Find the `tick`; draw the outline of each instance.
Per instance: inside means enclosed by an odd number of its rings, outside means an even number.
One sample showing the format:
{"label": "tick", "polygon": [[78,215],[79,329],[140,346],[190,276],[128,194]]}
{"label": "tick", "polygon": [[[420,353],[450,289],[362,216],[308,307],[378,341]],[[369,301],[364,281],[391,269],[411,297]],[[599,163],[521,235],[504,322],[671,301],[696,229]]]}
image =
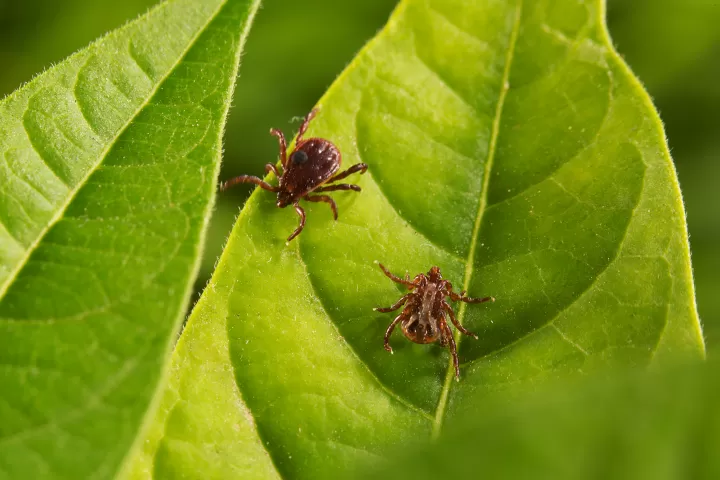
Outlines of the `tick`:
{"label": "tick", "polygon": [[411,341],[420,344],[433,343],[439,341],[441,346],[449,348],[452,356],[456,379],[459,380],[459,363],[456,344],[451,330],[446,320],[446,315],[456,328],[465,335],[471,336],[477,339],[477,335],[464,328],[457,320],[447,298],[468,303],[481,303],[489,301],[495,301],[494,297],[474,298],[465,296],[465,291],[458,293],[454,292],[452,284],[448,281],[443,279],[439,267],[433,266],[427,274],[420,273],[411,282],[408,275],[403,279],[394,275],[380,263],[379,265],[385,275],[395,282],[407,286],[410,291],[390,307],[373,309],[379,312],[392,312],[405,305],[402,311],[389,326],[384,337],[384,347],[388,352],[394,353],[389,344],[390,335],[399,322],[403,333]]}
{"label": "tick", "polygon": [[361,191],[361,187],[353,184],[332,184],[356,172],[365,173],[368,167],[365,163],[357,163],[344,171],[336,174],[341,164],[341,153],[333,143],[323,138],[303,138],[310,122],[316,115],[318,109],[313,109],[304,119],[298,132],[294,148],[288,157],[285,137],[280,130],[270,129],[270,134],[278,138],[282,165],[280,173],[274,164],[268,163],[265,167],[266,174],[271,171],[279,178],[279,186],[272,186],[256,176],[243,175],[231,179],[221,184],[221,191],[240,183],[252,183],[268,191],[277,193],[276,207],[283,208],[291,204],[300,218],[299,227],[286,239],[290,241],[299,235],[305,226],[306,216],[304,209],[298,204],[301,199],[312,202],[324,202],[329,204],[336,221],[338,217],[337,205],[329,195],[317,195],[317,193],[344,190]]}

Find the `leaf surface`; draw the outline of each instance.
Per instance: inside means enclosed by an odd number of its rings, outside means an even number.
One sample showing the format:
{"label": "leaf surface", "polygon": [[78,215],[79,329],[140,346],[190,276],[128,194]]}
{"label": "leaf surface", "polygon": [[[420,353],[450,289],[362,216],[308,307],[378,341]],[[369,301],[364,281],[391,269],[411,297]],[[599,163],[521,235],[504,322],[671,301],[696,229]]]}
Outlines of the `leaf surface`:
{"label": "leaf surface", "polygon": [[116,475],[143,425],[183,316],[196,270],[213,201],[221,154],[221,137],[238,66],[239,53],[258,1],[245,0],[177,0],[163,3],[144,16],[105,37],[35,79],[0,102],[0,391],[0,478],[108,478]]}
{"label": "leaf surface", "polygon": [[[175,353],[171,382],[136,472],[159,479],[180,471],[194,478],[226,478],[243,472],[246,478],[331,478],[355,462],[372,461],[387,454],[388,445],[440,434],[446,420],[458,417],[489,392],[619,365],[652,365],[674,352],[699,357],[704,351],[695,309],[684,216],[677,183],[658,118],[645,92],[610,46],[601,1],[406,1],[402,2],[386,27],[360,54],[319,103],[321,109],[308,134],[330,139],[342,150],[344,168],[362,160],[371,166],[367,175],[348,178],[364,187],[362,193],[335,192],[341,218],[335,223],[325,204],[308,204],[308,226],[295,242],[284,242],[298,222],[293,211],[276,209],[273,195],[258,190],[243,208],[212,280],[195,309]],[[393,315],[373,312],[372,307],[390,305],[404,293],[379,271],[378,260],[398,274],[426,272],[433,265],[440,266],[445,277],[473,296],[494,295],[496,303],[456,307],[459,319],[481,339],[458,338],[462,379],[455,383],[447,350],[435,345],[413,345],[397,333],[392,337],[393,357],[382,348],[382,336]]]}

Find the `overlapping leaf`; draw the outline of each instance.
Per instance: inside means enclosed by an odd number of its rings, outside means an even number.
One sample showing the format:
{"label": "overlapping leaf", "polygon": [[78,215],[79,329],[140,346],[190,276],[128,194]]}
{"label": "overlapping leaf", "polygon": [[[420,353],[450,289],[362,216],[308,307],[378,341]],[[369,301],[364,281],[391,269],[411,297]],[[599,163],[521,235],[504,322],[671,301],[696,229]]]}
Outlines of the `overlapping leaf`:
{"label": "overlapping leaf", "polygon": [[258,2],[249,0],[177,0],[164,3],[143,17],[95,43],[45,73],[0,102],[0,478],[106,478],[115,476],[142,426],[186,306],[214,196],[221,149],[221,135],[235,80],[242,41]]}
{"label": "overlapping leaf", "polygon": [[[651,365],[676,352],[699,357],[703,349],[694,303],[683,208],[660,122],[646,94],[613,50],[605,29],[601,1],[405,0],[385,28],[356,59],[325,96],[309,134],[332,139],[343,153],[345,167],[362,160],[370,165],[369,174],[356,179],[364,191],[335,193],[341,216],[336,223],[323,203],[309,206],[308,226],[296,242],[284,243],[298,221],[292,210],[277,210],[269,193],[258,190],[242,211],[212,281],[196,307],[175,353],[171,380],[155,424],[134,470],[138,477],[162,478],[181,473],[192,478],[331,478],[354,463],[383,457],[390,445],[439,433],[446,421],[461,418],[487,392],[616,365]],[[497,303],[458,307],[459,319],[481,339],[458,338],[462,367],[460,384],[453,381],[447,350],[392,338],[394,357],[382,349],[382,335],[392,316],[372,312],[373,306],[389,304],[402,294],[376,267],[379,260],[399,274],[422,272],[437,264],[453,284],[475,296],[494,295]]]}
{"label": "overlapping leaf", "polygon": [[351,477],[360,479],[417,480],[448,478],[459,480],[483,478],[543,479],[607,478],[620,479],[716,479],[720,474],[720,458],[717,454],[717,441],[720,436],[720,385],[717,374],[717,361],[710,364],[675,366],[649,375],[645,372],[615,372],[610,378],[591,378],[577,384],[544,386],[539,392],[527,392],[520,398],[509,401],[505,395],[476,403],[483,414],[468,422],[460,429],[448,429],[437,442],[420,441],[400,450],[389,460]]}

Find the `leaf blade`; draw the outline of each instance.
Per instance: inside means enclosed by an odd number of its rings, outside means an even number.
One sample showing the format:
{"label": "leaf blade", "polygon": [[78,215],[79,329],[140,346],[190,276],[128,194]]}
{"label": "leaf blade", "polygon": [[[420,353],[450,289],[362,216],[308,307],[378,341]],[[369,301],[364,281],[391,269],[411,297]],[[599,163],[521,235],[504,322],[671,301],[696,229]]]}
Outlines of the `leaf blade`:
{"label": "leaf blade", "polygon": [[[211,212],[220,157],[222,132],[244,38],[258,2],[232,1],[224,2],[169,2],[65,61],[2,102],[2,150],[26,161],[24,174],[56,194],[56,203],[36,218],[37,227],[11,231],[23,233],[26,249],[4,261],[4,294],[0,299],[0,341],[2,345],[0,386],[7,392],[0,406],[2,475],[29,477],[115,477],[142,426],[183,313],[199,263],[205,228]],[[2,192],[3,199],[35,200],[17,192],[18,178],[2,177],[16,182]],[[91,145],[80,159],[72,154]],[[66,189],[51,190],[66,181]]]}
{"label": "leaf blade", "polygon": [[[3,270],[16,274],[47,231],[48,225],[53,225],[65,209],[78,189],[101,161],[130,121],[142,110],[143,102],[150,99],[161,82],[172,70],[173,63],[162,57],[154,62],[137,60],[137,54],[129,53],[129,63],[135,62],[138,70],[147,75],[141,63],[159,63],[154,68],[155,88],[146,82],[137,81],[133,86],[134,90],[141,93],[134,103],[123,105],[130,120],[125,121],[109,114],[109,124],[104,124],[101,118],[118,107],[106,107],[100,114],[95,111],[103,109],[100,95],[96,98],[87,98],[75,92],[87,90],[79,87],[84,81],[71,82],[73,73],[94,62],[93,49],[120,47],[114,37],[109,37],[69,58],[66,62],[51,69],[40,79],[35,80],[3,101],[3,109],[10,114],[3,115],[3,140],[10,136],[14,141],[13,151],[19,149],[16,145],[22,145],[23,149],[38,153],[37,158],[25,157],[26,161],[40,162],[31,166],[31,170],[40,170],[44,162],[51,174],[46,181],[53,176],[67,189],[64,202],[58,202],[54,215],[45,218],[45,228],[36,227],[29,238],[25,239],[22,231],[14,234],[5,226],[9,221],[2,222],[8,238],[20,237],[30,245],[20,258],[3,262]],[[62,153],[54,151],[53,144],[64,141],[72,147],[96,147],[80,164],[67,163]],[[180,44],[169,56],[179,58],[183,57],[182,43],[193,44],[190,38],[191,32],[181,32],[185,34],[187,42],[180,36]],[[115,81],[129,83],[137,77],[137,71],[115,73],[119,76],[126,76]],[[0,293],[4,294],[15,275],[2,276],[3,283]],[[75,123],[63,123],[58,126],[53,125],[55,115],[64,120],[67,116]],[[101,145],[96,131],[104,131],[107,146]],[[4,203],[10,203],[9,189],[4,191]],[[17,134],[18,127],[27,133],[27,138]],[[46,198],[54,193],[37,192]],[[179,25],[165,25],[167,31]],[[93,71],[87,76],[99,76],[97,71]],[[120,102],[121,94],[111,100]],[[38,182],[34,187],[38,189],[44,186]],[[80,108],[73,108],[73,103],[81,104]],[[4,148],[6,159],[10,148]],[[33,207],[22,205],[22,211]],[[87,118],[96,118],[96,122],[89,122]],[[132,30],[131,24],[123,30]],[[43,86],[44,82],[51,83],[48,87]],[[38,154],[47,149],[46,155]],[[59,85],[51,84],[54,79]],[[89,158],[93,152],[96,158]],[[47,131],[54,127],[56,131]]]}
{"label": "leaf blade", "polygon": [[[457,418],[488,392],[520,383],[530,389],[532,383],[614,365],[651,364],[656,351],[702,355],[702,343],[695,314],[681,204],[660,125],[650,103],[607,40],[601,2],[419,2],[403,1],[385,28],[353,62],[320,102],[322,109],[307,135],[328,138],[338,145],[348,166],[360,160],[370,165],[369,173],[354,180],[364,188],[362,194],[335,195],[341,218],[335,223],[324,206],[309,206],[308,226],[290,246],[284,240],[297,224],[292,212],[277,211],[269,194],[257,191],[243,209],[208,289],[189,322],[220,323],[217,336],[205,340],[229,345],[224,368],[231,369],[245,407],[251,412],[254,445],[264,447],[281,476],[291,478],[331,478],[352,462],[383,456],[390,445],[439,432],[446,418]],[[394,357],[382,350],[382,334],[392,316],[372,313],[371,307],[392,304],[400,295],[373,262],[380,261],[401,277],[440,265],[445,278],[467,287],[471,296],[495,295],[497,303],[464,308],[463,323],[482,338],[461,341],[462,381],[454,387],[447,353],[436,346],[413,345],[393,337]],[[193,361],[189,349],[175,351],[176,362]],[[191,381],[180,369],[171,382]],[[669,212],[672,222],[659,223],[660,212]],[[223,392],[205,383],[205,388],[222,399]],[[162,413],[155,424],[161,432],[166,419]],[[237,458],[226,461],[230,472]],[[186,402],[204,404],[194,396]]]}

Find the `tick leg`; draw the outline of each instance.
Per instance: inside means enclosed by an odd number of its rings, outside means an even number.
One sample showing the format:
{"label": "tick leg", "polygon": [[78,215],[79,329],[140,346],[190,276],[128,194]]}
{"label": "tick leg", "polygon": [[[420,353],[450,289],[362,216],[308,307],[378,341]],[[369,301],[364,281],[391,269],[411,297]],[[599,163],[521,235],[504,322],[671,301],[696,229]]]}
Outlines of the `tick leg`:
{"label": "tick leg", "polygon": [[278,179],[279,179],[281,175],[280,174],[278,171],[278,170],[274,164],[268,163],[265,167],[266,174],[272,171]]}
{"label": "tick leg", "polygon": [[337,220],[338,218],[338,214],[337,207],[334,201],[330,196],[324,195],[317,195],[315,196],[307,196],[303,197],[305,200],[313,202],[324,202],[329,204],[331,209],[333,213],[334,219]]}
{"label": "tick leg", "polygon": [[306,217],[305,211],[298,204],[294,204],[295,211],[296,211],[300,218],[300,223],[296,230],[288,237],[287,241],[289,242],[301,233],[305,225]]}
{"label": "tick leg", "polygon": [[456,381],[459,381],[459,361],[457,353],[457,349],[455,341],[452,332],[444,319],[440,320],[440,326],[445,336],[444,342],[449,346],[453,360],[453,363],[456,375]]}
{"label": "tick leg", "polygon": [[303,136],[307,130],[310,121],[314,118],[318,111],[318,108],[314,108],[307,114],[302,123],[299,130],[296,138],[295,145],[300,145]]}
{"label": "tick leg", "polygon": [[317,188],[312,192],[324,192],[344,190],[352,190],[357,192],[361,192],[361,187],[357,185],[351,184],[338,184]]}
{"label": "tick leg", "polygon": [[377,307],[373,309],[376,311],[385,313],[394,311],[404,305],[407,301],[414,293],[408,293],[399,299],[396,303],[389,307]]}
{"label": "tick leg", "polygon": [[279,142],[279,146],[281,159],[281,162],[284,168],[286,167],[287,163],[287,149],[286,140],[283,133],[276,129],[271,129],[270,134],[277,137]]}
{"label": "tick leg", "polygon": [[273,192],[277,192],[279,189],[265,182],[261,179],[255,176],[242,175],[228,180],[220,184],[220,190],[223,191],[237,184],[242,183],[251,183],[256,185],[266,190]]}
{"label": "tick leg", "polygon": [[395,327],[404,317],[402,313],[397,316],[389,326],[386,331],[384,338],[384,347],[388,352],[393,353],[393,351],[389,343],[389,339]]}
{"label": "tick leg", "polygon": [[466,335],[474,337],[475,339],[479,339],[477,335],[471,332],[466,329],[458,322],[450,305],[444,302],[443,303],[443,307],[446,312],[450,318],[451,321],[456,328],[461,332]]}
{"label": "tick leg", "polygon": [[348,176],[359,171],[362,174],[366,172],[368,168],[367,164],[363,163],[359,163],[352,166],[343,172],[341,172],[330,178],[326,183],[333,183],[347,177]]}
{"label": "tick leg", "polygon": [[396,276],[389,271],[384,265],[380,264],[378,264],[381,269],[382,269],[386,276],[392,280],[397,283],[403,284],[414,288],[416,285],[412,282],[408,280],[403,280],[403,279]]}
{"label": "tick leg", "polygon": [[483,303],[489,301],[495,301],[494,297],[474,298],[465,296],[465,291],[463,291],[459,294],[451,291],[450,290],[449,295],[454,301],[462,301],[468,303]]}

